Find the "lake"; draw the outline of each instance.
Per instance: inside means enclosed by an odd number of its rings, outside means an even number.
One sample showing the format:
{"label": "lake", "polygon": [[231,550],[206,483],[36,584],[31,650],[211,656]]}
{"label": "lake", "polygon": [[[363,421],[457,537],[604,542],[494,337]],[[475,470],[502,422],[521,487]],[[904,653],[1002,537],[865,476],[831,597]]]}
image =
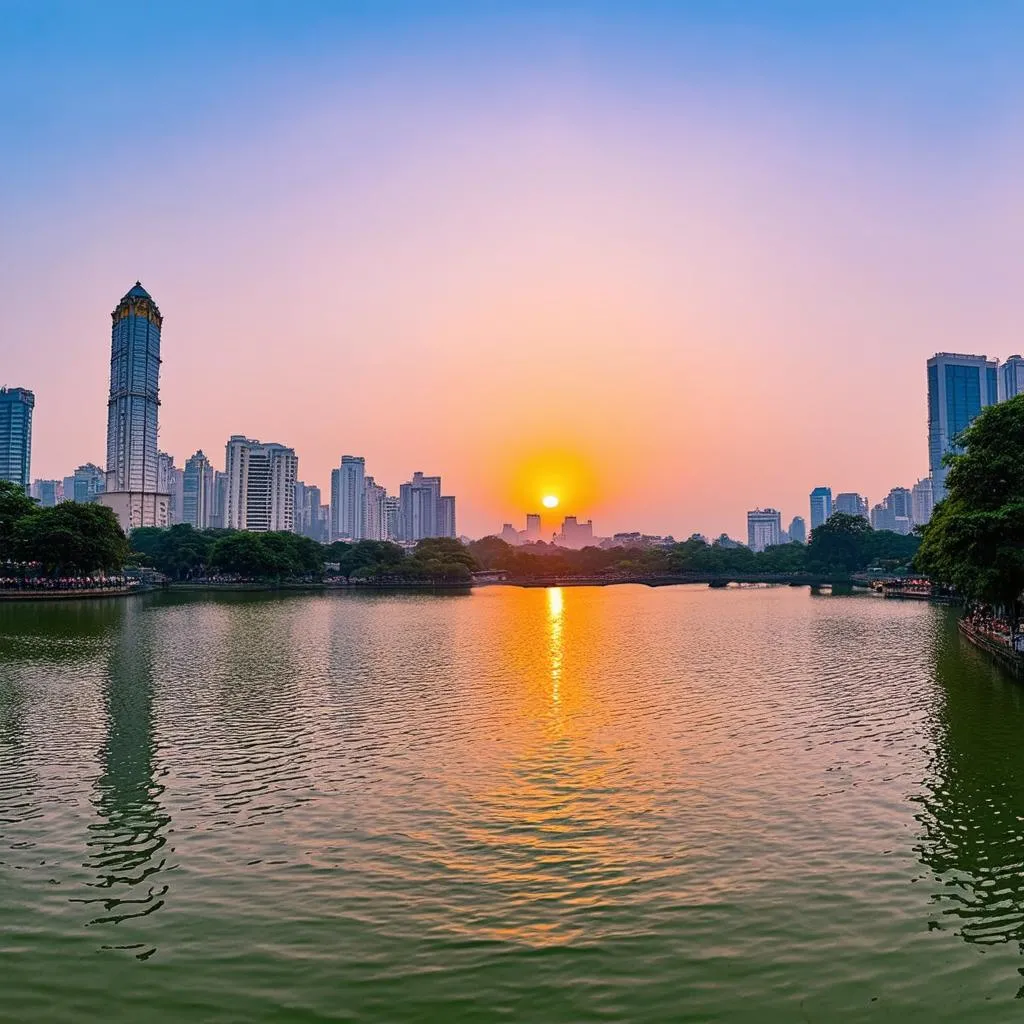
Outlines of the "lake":
{"label": "lake", "polygon": [[959,638],[951,610],[869,597],[816,596],[801,588],[620,587],[552,589],[487,588],[466,594],[165,595],[0,607],[0,1019],[14,1021],[630,1020],[671,1021],[1002,1021],[1019,1018],[1024,969],[1024,693]]}

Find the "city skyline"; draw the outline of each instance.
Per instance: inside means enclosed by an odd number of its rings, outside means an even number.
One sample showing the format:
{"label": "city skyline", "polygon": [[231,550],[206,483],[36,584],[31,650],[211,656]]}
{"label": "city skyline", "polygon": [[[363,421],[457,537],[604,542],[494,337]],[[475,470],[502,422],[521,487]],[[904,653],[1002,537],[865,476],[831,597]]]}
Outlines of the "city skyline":
{"label": "city skyline", "polygon": [[[412,465],[439,468],[460,500],[460,531],[476,536],[534,508],[544,490],[559,488],[565,508],[616,530],[744,534],[744,511],[768,503],[792,515],[814,481],[831,480],[875,499],[927,472],[921,363],[935,351],[1020,351],[1013,209],[1021,159],[1014,124],[1014,15],[937,5],[917,12],[863,4],[856,18],[844,9],[794,13],[752,8],[742,29],[712,5],[524,13],[496,5],[351,13],[345,5],[301,4],[239,25],[227,10],[186,4],[162,13],[114,4],[65,9],[61,18],[14,19],[0,44],[0,81],[31,103],[1,130],[9,157],[0,189],[6,236],[19,246],[0,291],[5,384],[35,391],[33,476],[53,479],[103,457],[104,325],[112,296],[139,277],[164,311],[160,448],[178,456],[215,449],[234,433],[286,439],[301,455],[304,477],[324,489],[340,452],[361,452],[381,482],[397,487]],[[133,24],[132,90],[110,89],[109,41]],[[126,209],[137,212],[146,229],[118,230]]]}

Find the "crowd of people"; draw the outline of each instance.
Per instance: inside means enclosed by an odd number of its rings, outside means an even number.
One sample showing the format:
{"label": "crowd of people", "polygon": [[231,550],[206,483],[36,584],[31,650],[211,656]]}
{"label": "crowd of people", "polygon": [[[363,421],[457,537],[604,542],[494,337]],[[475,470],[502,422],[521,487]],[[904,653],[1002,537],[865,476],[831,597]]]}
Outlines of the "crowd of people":
{"label": "crowd of people", "polygon": [[1019,653],[1024,653],[1024,633],[1019,632],[1014,636],[1009,622],[1005,617],[998,614],[991,606],[978,604],[969,607],[964,618],[972,631],[992,641],[1008,647],[1012,647]]}
{"label": "crowd of people", "polygon": [[119,575],[111,576],[94,576],[30,577],[0,577],[0,592],[7,591],[23,592],[29,591],[121,590],[139,585],[138,579]]}

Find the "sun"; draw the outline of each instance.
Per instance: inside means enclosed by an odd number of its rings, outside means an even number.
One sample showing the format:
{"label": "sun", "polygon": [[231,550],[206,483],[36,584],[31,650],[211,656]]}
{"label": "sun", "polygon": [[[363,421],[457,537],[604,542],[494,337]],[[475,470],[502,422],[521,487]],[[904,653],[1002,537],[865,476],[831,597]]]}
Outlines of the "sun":
{"label": "sun", "polygon": [[546,508],[551,509],[556,508],[559,504],[559,499],[557,496],[548,494],[542,498],[542,505]]}

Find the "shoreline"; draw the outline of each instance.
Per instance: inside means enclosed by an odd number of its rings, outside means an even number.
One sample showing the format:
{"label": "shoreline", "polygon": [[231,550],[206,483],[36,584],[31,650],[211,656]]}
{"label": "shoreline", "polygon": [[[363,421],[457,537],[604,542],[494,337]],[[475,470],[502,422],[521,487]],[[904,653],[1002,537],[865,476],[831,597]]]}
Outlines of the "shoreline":
{"label": "shoreline", "polygon": [[0,602],[9,601],[26,601],[41,600],[45,601],[64,600],[115,598],[129,597],[152,592],[151,588],[141,587],[127,587],[123,588],[84,588],[80,590],[48,590],[44,589],[36,590],[0,590]]}

